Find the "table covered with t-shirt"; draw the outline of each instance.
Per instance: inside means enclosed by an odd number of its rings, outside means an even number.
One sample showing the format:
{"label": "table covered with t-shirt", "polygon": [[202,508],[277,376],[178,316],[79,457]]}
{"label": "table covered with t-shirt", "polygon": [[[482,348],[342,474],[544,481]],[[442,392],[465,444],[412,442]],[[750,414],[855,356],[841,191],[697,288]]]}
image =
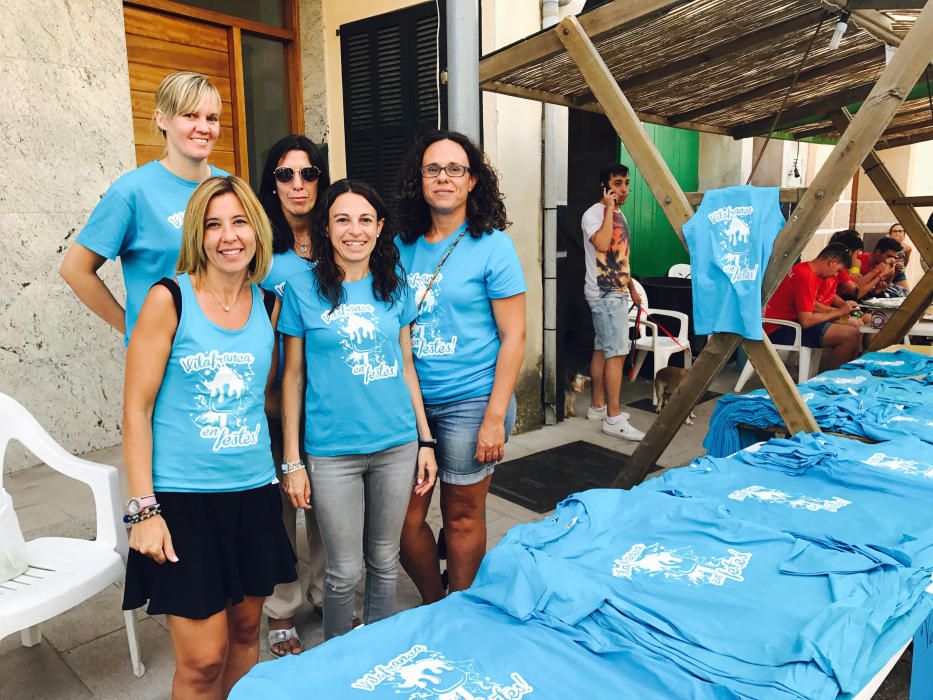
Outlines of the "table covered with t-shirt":
{"label": "table covered with t-shirt", "polygon": [[[888,440],[900,437],[913,437],[928,443],[933,441],[933,357],[905,350],[890,353],[884,352],[867,354],[834,370],[822,373],[799,385],[801,395],[817,423],[823,431],[833,432],[875,440]],[[766,429],[783,425],[783,420],[768,392],[762,388],[742,395],[727,395],[719,398],[703,445],[710,455],[716,457],[728,455],[759,440],[761,436],[747,427]]]}
{"label": "table covered with t-shirt", "polygon": [[234,689],[231,698],[391,698],[489,700],[583,697],[804,699],[815,700],[855,697],[904,646],[933,610],[933,522],[926,515],[933,491],[933,461],[909,439],[871,445],[819,434],[773,441],[726,458],[705,458],[627,491],[597,489],[568,497],[543,521],[514,527],[487,555],[472,588],[433,605],[420,607],[358,630],[299,655],[257,665]]}

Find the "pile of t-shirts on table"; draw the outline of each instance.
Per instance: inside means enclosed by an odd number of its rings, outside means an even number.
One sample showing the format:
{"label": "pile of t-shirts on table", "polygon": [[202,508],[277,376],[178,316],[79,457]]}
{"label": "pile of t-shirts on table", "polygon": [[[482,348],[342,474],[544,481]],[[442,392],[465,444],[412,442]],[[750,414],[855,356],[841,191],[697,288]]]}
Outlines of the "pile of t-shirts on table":
{"label": "pile of t-shirts on table", "polygon": [[[870,353],[835,370],[821,374],[799,385],[801,395],[822,430],[882,440],[894,439],[902,435],[914,435],[928,442],[933,441],[933,357],[902,350],[893,353]],[[756,442],[758,438],[754,432],[739,427],[743,425],[765,428],[784,424],[773,401],[764,389],[741,395],[727,395],[719,398],[703,445],[711,456],[725,456]]]}
{"label": "pile of t-shirts on table", "polygon": [[922,442],[913,439],[870,445],[824,435],[799,435],[789,440],[776,440],[725,459],[702,458],[689,467],[675,469],[632,490],[593,490],[569,497],[545,521],[514,527],[486,557],[472,589],[363,628],[302,654],[258,665],[235,688],[231,698],[402,698],[456,700],[575,698],[825,700],[860,691],[933,611],[933,595],[926,592],[933,570],[933,523],[928,515],[933,489],[933,462],[920,459]]}

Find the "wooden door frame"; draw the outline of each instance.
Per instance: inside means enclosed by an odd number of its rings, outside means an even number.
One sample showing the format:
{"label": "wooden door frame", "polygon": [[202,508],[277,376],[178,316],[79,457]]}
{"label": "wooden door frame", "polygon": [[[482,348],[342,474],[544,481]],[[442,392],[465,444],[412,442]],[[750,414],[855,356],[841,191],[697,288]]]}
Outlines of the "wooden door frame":
{"label": "wooden door frame", "polygon": [[230,61],[231,92],[236,166],[239,176],[248,180],[249,176],[246,123],[245,93],[242,56],[242,31],[283,42],[285,50],[285,73],[284,77],[290,133],[304,134],[304,113],[300,49],[298,0],[284,0],[285,27],[280,27],[188,5],[170,0],[124,0],[124,5],[211,24],[224,28],[228,34],[228,53]]}

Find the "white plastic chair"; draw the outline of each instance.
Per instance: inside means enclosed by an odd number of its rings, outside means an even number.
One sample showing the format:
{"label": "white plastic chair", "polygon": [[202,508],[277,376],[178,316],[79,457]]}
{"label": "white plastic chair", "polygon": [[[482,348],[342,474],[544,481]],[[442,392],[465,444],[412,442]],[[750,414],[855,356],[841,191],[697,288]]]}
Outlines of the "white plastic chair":
{"label": "white plastic chair", "polygon": [[[0,393],[0,486],[2,486],[2,463],[9,440],[16,439],[39,459],[58,472],[90,486],[95,501],[97,532],[95,540],[55,537],[44,537],[25,542],[29,569],[19,576],[0,584],[0,639],[20,630],[23,646],[32,647],[41,642],[40,624],[87,600],[112,584],[123,582],[128,548],[126,530],[123,522],[117,471],[114,467],[98,464],[73,456],[56,443],[25,408],[11,397]],[[146,672],[141,661],[133,611],[125,611],[124,615],[133,671],[138,678]]]}
{"label": "white plastic chair", "polygon": [[[794,330],[794,345],[782,345],[774,344],[774,347],[786,362],[788,354],[794,352],[798,353],[798,384],[803,383],[818,372],[822,354],[822,348],[810,348],[802,344],[802,327],[798,323],[782,319],[763,318],[763,322],[789,327]],[[743,387],[754,371],[751,361],[747,361],[734,388],[735,393],[741,392]]]}
{"label": "white plastic chair", "polygon": [[[684,352],[684,367],[689,368],[692,362],[688,334],[688,318],[686,314],[677,311],[650,307],[646,293],[640,283],[633,281],[642,300],[642,311],[640,323],[633,345],[635,351],[634,372],[638,374],[649,352],[653,353],[653,376],[668,365],[671,357],[677,353]],[[674,338],[669,337],[659,328],[658,323],[646,319],[649,314],[653,316],[660,316],[676,319],[679,323],[679,328],[676,334],[669,330]],[[629,316],[631,324],[635,323],[638,309],[631,309]],[[657,406],[657,397],[652,383],[653,404]]]}
{"label": "white plastic chair", "polygon": [[687,263],[682,263],[671,266],[668,272],[668,277],[691,279],[691,265]]}

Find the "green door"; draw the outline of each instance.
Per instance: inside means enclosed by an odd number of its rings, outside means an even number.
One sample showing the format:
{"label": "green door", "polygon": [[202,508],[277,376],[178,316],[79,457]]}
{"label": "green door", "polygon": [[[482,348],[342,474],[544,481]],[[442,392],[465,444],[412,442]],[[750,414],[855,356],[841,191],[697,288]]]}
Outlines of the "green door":
{"label": "green door", "polygon": [[[632,255],[632,272],[639,277],[666,276],[671,265],[690,261],[687,252],[668,222],[661,209],[624,146],[619,142],[619,160],[630,167],[632,172],[629,197],[622,209],[630,225],[633,240]],[[644,123],[645,129],[681,187],[686,192],[696,191],[698,187],[698,166],[699,136],[698,132]]]}

